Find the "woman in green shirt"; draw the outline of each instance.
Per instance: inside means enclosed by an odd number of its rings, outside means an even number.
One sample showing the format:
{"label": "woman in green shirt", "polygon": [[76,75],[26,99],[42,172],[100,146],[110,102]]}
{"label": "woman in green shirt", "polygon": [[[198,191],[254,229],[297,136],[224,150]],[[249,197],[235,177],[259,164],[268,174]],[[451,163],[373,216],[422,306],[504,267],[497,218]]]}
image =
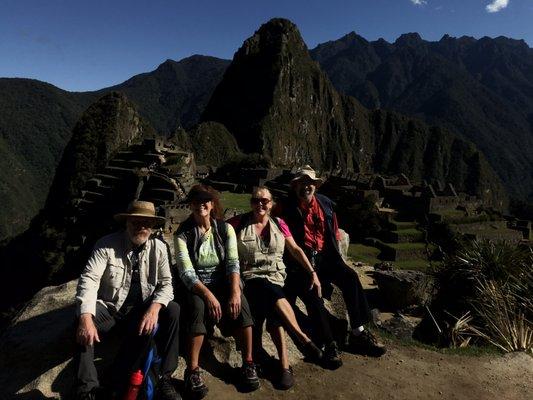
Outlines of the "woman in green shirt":
{"label": "woman in green shirt", "polygon": [[199,355],[207,330],[206,325],[218,325],[224,335],[234,334],[241,342],[243,365],[241,371],[241,388],[248,391],[259,388],[259,381],[252,358],[252,328],[253,322],[247,301],[242,292],[236,237],[234,229],[220,218],[221,210],[218,193],[209,186],[195,185],[190,191],[187,198],[192,213],[190,217],[181,224],[175,235],[175,245],[178,273],[188,290],[187,296],[189,316],[189,344],[187,358],[187,369],[185,373],[185,389],[187,393],[197,399],[207,395],[207,388],[200,374],[199,365]]}

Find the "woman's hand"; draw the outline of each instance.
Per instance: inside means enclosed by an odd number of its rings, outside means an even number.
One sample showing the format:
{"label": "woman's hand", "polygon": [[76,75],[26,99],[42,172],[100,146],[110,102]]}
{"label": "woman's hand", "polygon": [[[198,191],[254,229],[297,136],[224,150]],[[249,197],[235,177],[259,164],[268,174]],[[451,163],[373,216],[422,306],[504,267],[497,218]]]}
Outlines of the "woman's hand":
{"label": "woman's hand", "polygon": [[317,295],[320,299],[322,296],[321,288],[321,284],[320,282],[317,274],[316,271],[313,271],[312,274],[312,282],[310,287],[309,290],[311,290],[314,288],[315,288]]}
{"label": "woman's hand", "polygon": [[80,316],[77,332],[77,341],[80,345],[85,346],[92,346],[96,342],[100,342],[98,332],[93,320],[91,313],[85,313]]}
{"label": "woman's hand", "polygon": [[222,309],[220,303],[217,298],[213,295],[214,294],[210,292],[206,295],[205,300],[208,310],[210,317],[216,322],[214,323],[218,323],[222,317]]}
{"label": "woman's hand", "polygon": [[237,319],[240,314],[241,310],[241,294],[240,290],[236,291],[233,291],[232,294],[229,299],[228,304],[228,310],[231,318],[235,320],[236,319]]}

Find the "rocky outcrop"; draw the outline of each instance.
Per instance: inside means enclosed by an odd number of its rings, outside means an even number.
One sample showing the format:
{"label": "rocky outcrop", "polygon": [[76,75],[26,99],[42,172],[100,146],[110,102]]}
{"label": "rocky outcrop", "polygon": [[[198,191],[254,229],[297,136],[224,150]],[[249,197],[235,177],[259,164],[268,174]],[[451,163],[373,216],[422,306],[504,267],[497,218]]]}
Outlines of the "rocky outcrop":
{"label": "rocky outcrop", "polygon": [[210,165],[217,166],[225,163],[241,154],[235,139],[225,126],[216,122],[204,122],[191,129],[189,136],[191,145],[190,148],[195,154],[197,163],[203,165]]}
{"label": "rocky outcrop", "polygon": [[[75,366],[72,358],[75,348],[74,336],[76,323],[74,301],[77,279],[59,286],[47,287],[38,292],[13,321],[11,325],[0,338],[0,399],[43,399],[72,398],[75,375]],[[224,380],[231,380],[232,367],[240,366],[240,356],[236,349],[234,339],[223,337],[217,328],[203,348],[200,363],[207,373]],[[98,360],[96,365],[100,374],[105,375],[120,342],[120,336],[112,334],[103,338],[97,349]],[[346,323],[343,319],[346,313],[340,292],[335,289],[331,301],[326,302],[337,323],[335,332],[341,337],[346,330]],[[301,362],[302,356],[293,341],[288,337],[287,342],[291,366]],[[268,334],[263,333],[263,347],[269,355],[277,357],[276,350]],[[303,327],[308,325],[304,304],[298,303],[297,315]],[[178,367],[173,376],[182,380],[185,364],[181,359]]]}
{"label": "rocky outcrop", "polygon": [[74,349],[74,312],[73,301],[77,281],[72,281],[60,286],[43,288],[16,318],[13,324],[0,338],[0,384],[2,394],[0,398],[11,399],[17,394],[25,394],[19,398],[43,399],[60,397],[65,398],[71,392],[74,370],[71,359]]}
{"label": "rocky outcrop", "polygon": [[375,271],[372,276],[379,288],[381,298],[386,305],[388,309],[395,310],[401,310],[412,305],[422,305],[426,303],[431,295],[432,284],[430,279],[427,274],[419,271],[407,270],[393,270],[389,271]]}
{"label": "rocky outcrop", "polygon": [[234,135],[241,150],[247,153],[258,153],[268,157],[277,166],[293,166],[308,163],[324,171],[402,173],[417,180],[452,182],[458,190],[475,194],[500,206],[500,202],[505,196],[501,183],[474,145],[442,129],[429,127],[421,121],[386,111],[368,111],[356,99],[338,93],[317,64],[312,60],[296,26],[288,20],[273,19],[261,27],[236,53],[222,80],[215,90],[202,117],[203,121],[216,121],[221,123]]}
{"label": "rocky outcrop", "polygon": [[64,212],[64,207],[74,198],[78,196],[81,189],[88,179],[107,164],[119,148],[127,146],[141,139],[145,133],[155,133],[139,116],[134,105],[122,94],[113,91],[99,100],[88,108],[74,128],[72,137],[65,150],[58,166],[45,208],[49,213],[55,211]]}

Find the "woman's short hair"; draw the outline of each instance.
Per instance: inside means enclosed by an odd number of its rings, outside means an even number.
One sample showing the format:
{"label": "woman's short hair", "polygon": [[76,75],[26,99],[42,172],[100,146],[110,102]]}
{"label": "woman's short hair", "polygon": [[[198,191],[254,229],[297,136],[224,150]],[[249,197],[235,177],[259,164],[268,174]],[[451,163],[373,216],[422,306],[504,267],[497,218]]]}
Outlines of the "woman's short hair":
{"label": "woman's short hair", "polygon": [[269,196],[272,201],[273,199],[272,194],[269,189],[268,187],[264,186],[256,186],[258,187],[254,187],[252,193],[252,197],[256,197],[256,195],[260,192],[266,192]]}

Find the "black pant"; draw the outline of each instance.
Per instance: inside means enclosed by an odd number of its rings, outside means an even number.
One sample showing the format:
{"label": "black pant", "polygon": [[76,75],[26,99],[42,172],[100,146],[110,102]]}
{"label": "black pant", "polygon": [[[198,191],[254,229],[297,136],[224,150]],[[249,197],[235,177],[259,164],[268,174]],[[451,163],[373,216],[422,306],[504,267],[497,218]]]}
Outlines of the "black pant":
{"label": "black pant", "polygon": [[[238,317],[234,320],[230,317],[227,309],[229,297],[229,285],[217,284],[208,286],[208,288],[216,297],[219,301],[222,309],[222,319],[216,324],[224,336],[231,336],[235,334],[236,330],[250,326],[253,326],[253,321],[248,302],[244,293],[241,293],[241,311]],[[187,312],[188,320],[188,333],[193,336],[198,335],[206,335],[208,332],[208,327],[212,328],[215,324],[207,311],[204,299],[191,291],[189,291],[187,297],[188,308]]]}
{"label": "black pant", "polygon": [[[315,258],[315,269],[325,292],[328,286],[334,283],[341,291],[346,305],[352,329],[370,322],[370,313],[367,300],[357,273],[344,263],[338,256],[320,252]],[[334,341],[328,317],[328,313],[321,299],[317,297],[315,291],[309,291],[311,280],[309,274],[300,267],[293,265],[288,271],[285,288],[289,301],[293,302],[296,296],[300,297],[306,306],[310,318],[313,324],[314,329],[320,333],[324,343]]]}
{"label": "black pant", "polygon": [[[123,340],[112,370],[114,376],[112,381],[114,386],[119,387],[125,384],[132,371],[132,367],[151,338],[145,335],[139,337],[138,330],[142,316],[151,303],[147,302],[135,308],[124,316],[113,315],[106,307],[97,302],[96,313],[94,320],[101,341],[103,334],[107,333],[116,326],[124,329]],[[178,304],[171,301],[167,307],[162,307],[159,313],[158,324],[158,329],[154,339],[156,343],[158,353],[162,359],[161,368],[161,375],[167,375],[172,374],[178,365],[179,349],[179,322],[180,308]],[[75,361],[78,365],[77,377],[78,381],[78,392],[87,392],[99,386],[97,373],[94,362],[94,346],[78,346]]]}

